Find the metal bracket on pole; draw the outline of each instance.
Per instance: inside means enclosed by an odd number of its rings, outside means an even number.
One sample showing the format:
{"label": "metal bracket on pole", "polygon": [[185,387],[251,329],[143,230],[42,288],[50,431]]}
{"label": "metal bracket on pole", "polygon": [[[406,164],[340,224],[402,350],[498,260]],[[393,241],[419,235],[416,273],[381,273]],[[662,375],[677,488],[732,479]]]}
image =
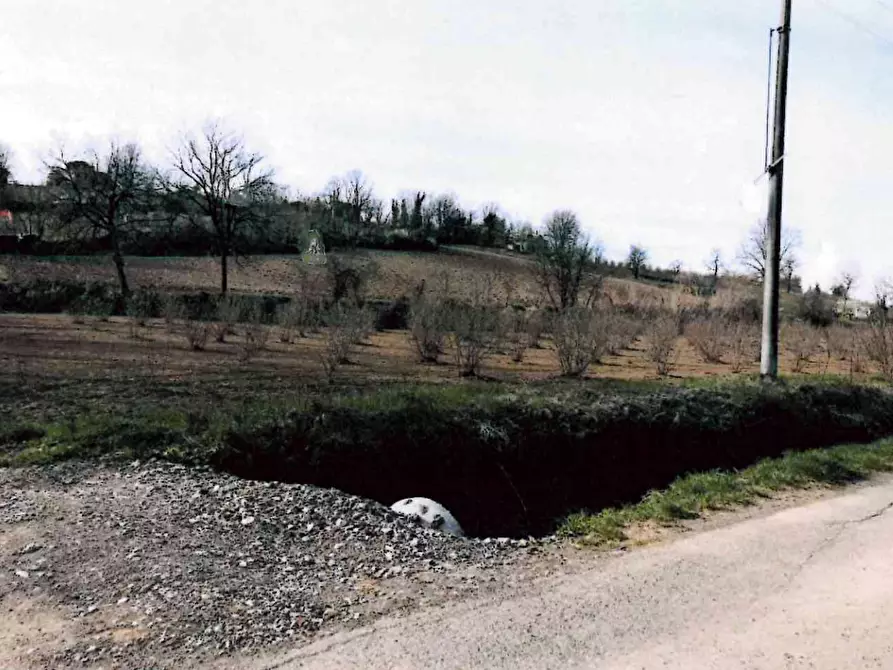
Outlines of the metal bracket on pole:
{"label": "metal bracket on pole", "polygon": [[771,172],[783,162],[786,156],[787,155],[782,155],[773,162],[766,167],[766,172]]}

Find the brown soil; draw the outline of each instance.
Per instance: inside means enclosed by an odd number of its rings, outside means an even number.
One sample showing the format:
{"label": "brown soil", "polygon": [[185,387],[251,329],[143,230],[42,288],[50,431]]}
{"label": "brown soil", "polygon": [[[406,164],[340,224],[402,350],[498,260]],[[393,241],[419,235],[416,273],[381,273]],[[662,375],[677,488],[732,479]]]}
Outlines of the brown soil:
{"label": "brown soil", "polygon": [[[132,334],[129,320],[120,316],[103,321],[88,316],[83,324],[66,315],[20,315],[0,314],[0,366],[5,374],[48,373],[58,377],[89,375],[149,375],[160,380],[180,380],[205,376],[223,377],[263,373],[285,375],[297,382],[315,382],[324,378],[320,359],[325,343],[325,333],[319,333],[290,344],[281,343],[274,331],[266,348],[247,363],[240,360],[241,329],[225,343],[209,342],[205,351],[192,351],[181,331],[168,332],[163,320],[153,320]],[[348,364],[341,367],[336,375],[342,380],[351,382],[404,381],[453,382],[459,380],[451,351],[447,351],[439,364],[421,364],[406,331],[387,331],[373,334],[366,343],[355,347]],[[541,348],[528,350],[522,363],[513,362],[508,354],[494,354],[485,360],[483,375],[502,380],[537,380],[557,376],[559,370],[553,347],[547,338]],[[659,378],[640,341],[590,369],[588,377],[626,380]],[[730,365],[704,363],[684,338],[679,338],[671,378],[696,378],[731,375]],[[826,371],[824,361],[817,358],[804,370],[805,375],[848,374],[848,362],[834,359]],[[792,361],[784,355],[780,364],[783,372],[792,373]],[[754,360],[743,373],[753,373],[759,368]]]}

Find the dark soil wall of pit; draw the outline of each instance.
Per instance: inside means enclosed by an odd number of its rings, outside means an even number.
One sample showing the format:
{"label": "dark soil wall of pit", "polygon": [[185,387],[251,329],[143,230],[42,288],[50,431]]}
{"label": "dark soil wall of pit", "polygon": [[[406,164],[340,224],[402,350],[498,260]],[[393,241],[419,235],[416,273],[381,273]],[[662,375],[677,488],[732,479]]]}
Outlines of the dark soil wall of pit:
{"label": "dark soil wall of pit", "polygon": [[548,534],[566,514],[583,509],[597,509],[639,500],[649,490],[667,485],[686,472],[743,467],[785,451],[867,441],[893,434],[893,394],[880,389],[804,386],[787,390],[754,388],[728,391],[678,389],[636,396],[596,396],[573,407],[506,403],[443,409],[422,400],[393,410],[325,409],[290,414],[273,423],[246,431],[229,430],[215,456],[215,466],[245,477],[334,487],[389,504],[407,496],[427,496],[449,507],[469,534],[480,536],[522,536]]}

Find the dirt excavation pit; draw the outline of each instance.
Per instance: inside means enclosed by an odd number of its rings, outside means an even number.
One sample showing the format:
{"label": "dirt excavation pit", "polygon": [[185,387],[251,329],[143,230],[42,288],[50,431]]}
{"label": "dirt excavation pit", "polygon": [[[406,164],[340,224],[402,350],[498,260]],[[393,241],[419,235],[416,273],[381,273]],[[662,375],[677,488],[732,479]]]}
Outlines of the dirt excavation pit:
{"label": "dirt excavation pit", "polygon": [[114,667],[118,668],[183,667],[201,658],[299,643],[317,634],[365,624],[387,612],[479,594],[528,579],[532,570],[542,574],[543,558],[554,541],[460,538],[428,528],[377,503],[331,489],[241,479],[234,476],[157,462],[137,463],[115,468],[73,463],[37,468],[0,470],[0,594],[4,634],[0,635],[0,667]]}

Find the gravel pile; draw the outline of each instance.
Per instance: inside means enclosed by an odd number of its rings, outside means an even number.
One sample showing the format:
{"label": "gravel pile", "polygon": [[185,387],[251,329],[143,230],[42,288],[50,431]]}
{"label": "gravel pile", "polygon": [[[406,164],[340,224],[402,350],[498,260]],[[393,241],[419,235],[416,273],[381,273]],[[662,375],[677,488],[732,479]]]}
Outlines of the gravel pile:
{"label": "gravel pile", "polygon": [[484,571],[509,564],[525,552],[526,541],[464,539],[431,530],[376,503],[337,491],[299,485],[248,481],[208,471],[157,463],[135,463],[115,470],[68,464],[39,469],[0,471],[0,529],[39,518],[42,536],[17,549],[0,554],[0,590],[46,594],[66,607],[73,618],[102,621],[93,627],[112,632],[66,649],[54,660],[61,665],[111,661],[115,667],[128,667],[128,658],[163,658],[167,650],[212,654],[251,650],[301,638],[329,624],[352,625],[366,624],[375,584],[420,573],[430,576],[471,567]]}

